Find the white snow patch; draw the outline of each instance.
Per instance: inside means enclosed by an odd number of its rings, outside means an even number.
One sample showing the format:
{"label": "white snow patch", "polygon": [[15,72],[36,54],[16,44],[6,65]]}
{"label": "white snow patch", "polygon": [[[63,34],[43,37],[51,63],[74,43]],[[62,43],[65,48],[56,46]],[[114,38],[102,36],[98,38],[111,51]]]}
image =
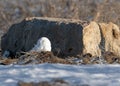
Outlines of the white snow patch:
{"label": "white snow patch", "polygon": [[42,51],[51,51],[51,44],[50,40],[46,37],[41,37],[37,42],[37,44],[33,47],[31,51],[41,52]]}
{"label": "white snow patch", "polygon": [[14,80],[12,79],[8,79],[4,81],[7,83],[12,83],[13,82],[14,84]]}
{"label": "white snow patch", "polygon": [[49,81],[56,78],[60,78],[68,82],[73,86],[84,84],[88,84],[90,86],[120,86],[120,65],[70,65],[56,64],[52,64],[44,63],[46,64],[32,65],[10,65],[6,66],[0,65],[0,86],[17,86],[17,82],[19,81],[30,82]]}

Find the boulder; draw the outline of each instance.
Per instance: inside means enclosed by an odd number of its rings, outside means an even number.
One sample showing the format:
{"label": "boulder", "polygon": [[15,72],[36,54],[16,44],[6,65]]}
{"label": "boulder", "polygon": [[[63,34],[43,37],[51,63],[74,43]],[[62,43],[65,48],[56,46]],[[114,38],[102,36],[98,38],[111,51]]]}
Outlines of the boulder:
{"label": "boulder", "polygon": [[27,18],[20,23],[12,25],[8,31],[4,36],[2,36],[1,44],[2,52],[6,51],[6,50],[11,52],[11,54],[15,55],[17,51],[18,52],[22,51],[26,52],[32,49],[37,42],[41,37],[46,37],[51,41],[52,51],[55,52],[59,52],[60,55],[66,56],[68,55],[73,56],[79,53],[79,54],[82,53],[83,49],[83,32],[82,34],[83,28],[80,20],[61,19],[55,18],[47,18],[35,17],[33,18]]}
{"label": "boulder", "polygon": [[84,47],[83,52],[84,54],[89,53],[91,53],[93,57],[94,56],[101,56],[101,51],[99,47],[101,40],[101,35],[100,31],[99,26],[96,22],[90,22],[90,24],[88,26],[84,27],[83,32],[83,43]]}
{"label": "boulder", "polygon": [[99,23],[101,31],[102,31],[102,35],[103,39],[102,37],[103,41],[102,39],[102,46],[101,44],[102,48],[102,51],[105,52],[106,51],[113,52],[115,55],[120,56],[120,31],[119,27],[115,24],[114,24],[111,22],[107,24],[105,23]]}
{"label": "boulder", "polygon": [[46,37],[50,40],[51,44],[52,51],[55,55],[56,52],[58,56],[75,56],[78,54],[84,54],[89,53],[93,56],[100,56],[105,52],[107,51],[112,52],[116,55],[120,56],[120,30],[118,26],[112,23],[111,22],[107,24],[105,23],[97,23],[93,21],[88,24],[88,23],[83,21],[77,20],[66,19],[54,18],[45,18],[37,17],[33,17],[31,18],[27,18],[21,22],[17,24],[12,25],[6,34],[3,35],[1,39],[1,45],[2,53],[6,52],[4,51],[9,51],[10,53],[10,55],[14,55],[18,52],[22,52],[21,51],[25,52],[30,51],[34,47],[38,40],[42,37]]}

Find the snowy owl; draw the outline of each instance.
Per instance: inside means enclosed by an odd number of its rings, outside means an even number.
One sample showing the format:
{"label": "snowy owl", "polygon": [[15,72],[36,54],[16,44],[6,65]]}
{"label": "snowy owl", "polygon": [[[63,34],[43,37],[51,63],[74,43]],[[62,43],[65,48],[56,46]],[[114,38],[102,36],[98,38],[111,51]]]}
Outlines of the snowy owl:
{"label": "snowy owl", "polygon": [[41,52],[42,51],[51,51],[51,44],[50,40],[46,37],[41,37],[37,42],[37,44],[33,47],[31,51]]}

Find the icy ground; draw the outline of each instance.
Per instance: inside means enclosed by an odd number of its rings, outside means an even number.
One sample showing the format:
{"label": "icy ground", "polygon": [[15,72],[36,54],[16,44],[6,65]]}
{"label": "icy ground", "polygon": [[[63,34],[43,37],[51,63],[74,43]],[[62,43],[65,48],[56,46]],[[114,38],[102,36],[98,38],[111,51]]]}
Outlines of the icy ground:
{"label": "icy ground", "polygon": [[[32,65],[12,65],[6,66],[0,65],[0,86],[17,86],[17,82],[19,81],[30,82],[34,81],[35,82],[44,81],[48,81],[54,78],[54,79],[56,78],[63,79],[68,82],[71,83],[71,86],[83,84],[89,84],[89,86],[120,86],[120,65],[70,65],[56,64],[52,64],[44,63],[46,64]],[[73,84],[75,85],[72,85]]]}

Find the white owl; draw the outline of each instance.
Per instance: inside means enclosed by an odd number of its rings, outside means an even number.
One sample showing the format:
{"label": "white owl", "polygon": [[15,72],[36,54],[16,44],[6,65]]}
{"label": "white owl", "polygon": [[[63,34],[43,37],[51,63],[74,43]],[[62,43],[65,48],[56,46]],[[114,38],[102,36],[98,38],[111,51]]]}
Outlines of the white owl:
{"label": "white owl", "polygon": [[37,52],[46,51],[51,51],[51,44],[50,40],[46,37],[41,37],[37,42],[37,44],[30,50],[33,51]]}

